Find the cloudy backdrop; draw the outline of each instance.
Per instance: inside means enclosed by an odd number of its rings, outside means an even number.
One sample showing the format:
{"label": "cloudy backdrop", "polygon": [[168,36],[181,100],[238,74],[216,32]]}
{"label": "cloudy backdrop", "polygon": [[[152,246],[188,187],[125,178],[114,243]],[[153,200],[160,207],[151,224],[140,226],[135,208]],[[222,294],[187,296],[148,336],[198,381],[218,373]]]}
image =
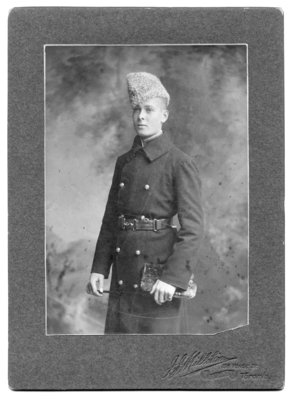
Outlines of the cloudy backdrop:
{"label": "cloudy backdrop", "polygon": [[199,289],[196,298],[188,303],[189,320],[188,333],[213,333],[247,324],[248,254],[248,158],[246,46],[45,46],[46,124],[45,140],[46,146],[46,185],[47,307],[47,333],[102,334],[107,300],[106,295],[100,300],[87,295],[85,291],[98,234],[117,156],[128,150],[132,143],[135,133],[132,126],[131,111],[128,100],[125,77],[129,72],[144,71],[158,75],[170,94],[170,116],[164,128],[178,147],[195,158],[200,171],[203,187],[203,199],[206,232],[196,276]]}

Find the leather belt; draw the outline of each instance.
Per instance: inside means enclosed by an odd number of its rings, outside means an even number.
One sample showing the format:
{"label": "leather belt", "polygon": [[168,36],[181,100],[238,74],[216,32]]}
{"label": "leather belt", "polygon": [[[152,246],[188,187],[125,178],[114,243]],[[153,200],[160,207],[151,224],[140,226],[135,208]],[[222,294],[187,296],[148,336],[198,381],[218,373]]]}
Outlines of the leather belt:
{"label": "leather belt", "polygon": [[171,226],[172,220],[172,218],[164,219],[150,219],[145,217],[133,218],[127,218],[123,215],[118,218],[118,225],[120,229],[124,230],[128,230],[139,231],[139,230],[154,231],[154,232],[165,229],[169,227],[173,227]]}

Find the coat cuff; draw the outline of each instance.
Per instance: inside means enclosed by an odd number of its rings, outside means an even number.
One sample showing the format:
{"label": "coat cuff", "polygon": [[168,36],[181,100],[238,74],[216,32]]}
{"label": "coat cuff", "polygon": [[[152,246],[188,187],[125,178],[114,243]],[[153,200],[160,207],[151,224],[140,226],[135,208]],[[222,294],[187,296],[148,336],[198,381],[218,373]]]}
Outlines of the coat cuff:
{"label": "coat cuff", "polygon": [[[170,278],[172,277],[167,278],[169,277],[163,275],[159,280],[163,282],[171,285],[177,288],[177,289],[186,290],[187,290],[188,286],[188,281],[187,283]],[[191,279],[191,276],[190,277]]]}
{"label": "coat cuff", "polygon": [[98,265],[93,264],[91,271],[91,273],[98,273],[104,275],[104,278],[107,279],[109,275],[110,268],[104,267],[106,266]]}

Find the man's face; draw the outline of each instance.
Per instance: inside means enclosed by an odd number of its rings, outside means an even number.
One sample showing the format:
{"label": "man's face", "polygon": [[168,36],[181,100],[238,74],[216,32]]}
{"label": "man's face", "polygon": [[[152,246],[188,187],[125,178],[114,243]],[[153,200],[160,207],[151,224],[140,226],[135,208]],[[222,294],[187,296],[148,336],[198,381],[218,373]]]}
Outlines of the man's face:
{"label": "man's face", "polygon": [[133,119],[134,127],[137,133],[140,137],[145,138],[149,137],[157,133],[161,130],[162,124],[167,120],[168,116],[168,112],[165,107],[163,99],[159,98],[152,98],[136,106],[133,111]]}

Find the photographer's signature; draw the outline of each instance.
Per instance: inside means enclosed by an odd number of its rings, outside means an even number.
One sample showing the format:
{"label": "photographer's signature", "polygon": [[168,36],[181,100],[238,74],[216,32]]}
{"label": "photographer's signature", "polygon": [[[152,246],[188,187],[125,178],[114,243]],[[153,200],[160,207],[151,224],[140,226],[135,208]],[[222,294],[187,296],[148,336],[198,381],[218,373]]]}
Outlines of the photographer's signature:
{"label": "photographer's signature", "polygon": [[257,364],[240,363],[237,357],[232,356],[230,357],[223,355],[220,351],[204,352],[196,350],[189,354],[177,355],[173,358],[169,367],[163,375],[162,379],[172,379],[176,377],[184,377],[192,375],[200,375],[201,378],[206,379],[213,379],[226,378],[234,379],[240,377],[243,379],[269,379],[268,375],[257,372],[258,366]]}

